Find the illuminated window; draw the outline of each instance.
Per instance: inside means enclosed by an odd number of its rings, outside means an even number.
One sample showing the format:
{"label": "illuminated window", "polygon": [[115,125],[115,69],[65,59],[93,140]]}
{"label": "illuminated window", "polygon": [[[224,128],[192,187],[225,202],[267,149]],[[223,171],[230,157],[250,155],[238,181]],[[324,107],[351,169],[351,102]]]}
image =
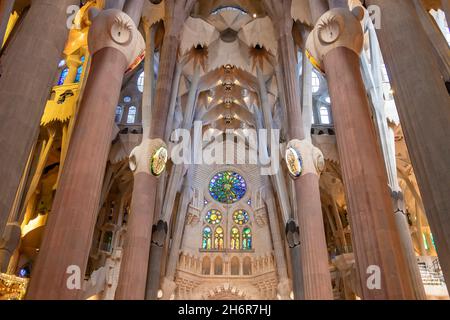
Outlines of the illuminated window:
{"label": "illuminated window", "polygon": [[66,69],[63,69],[61,73],[58,81],[58,85],[63,85],[65,80],[67,77],[69,70],[69,68],[64,68]]}
{"label": "illuminated window", "polygon": [[205,229],[204,227],[203,233],[202,248],[206,250],[210,250],[212,247],[212,231],[210,227],[206,227]]}
{"label": "illuminated window", "polygon": [[327,124],[327,125],[331,123],[330,121],[330,117],[328,108],[323,106],[320,109],[320,118],[321,124]]}
{"label": "illuminated window", "polygon": [[125,96],[127,97],[124,97],[123,101],[126,103],[130,103],[132,100],[133,99],[129,96]]}
{"label": "illuminated window", "polygon": [[223,203],[231,204],[236,202],[242,199],[246,192],[247,188],[246,183],[243,177],[238,174],[234,172],[229,172],[228,171],[219,173],[210,181],[209,190],[211,196],[217,201]]}
{"label": "illuminated window", "polygon": [[233,11],[238,12],[242,14],[246,14],[247,16],[247,12],[240,8],[231,6],[224,6],[226,7],[221,7],[213,11],[211,14],[214,14],[212,15],[218,14],[222,12],[229,11]]}
{"label": "illuminated window", "polygon": [[426,250],[429,250],[429,246],[427,241],[425,233],[422,233],[424,245]]}
{"label": "illuminated window", "polygon": [[243,232],[242,249],[245,250],[251,250],[252,248],[252,233],[250,228],[244,228]]}
{"label": "illuminated window", "polygon": [[241,240],[240,233],[239,229],[237,227],[233,227],[231,231],[231,249],[234,250],[240,250],[240,244]]}
{"label": "illuminated window", "polygon": [[111,253],[112,251],[112,247],[113,237],[114,235],[112,231],[105,231],[103,235],[100,249],[101,251]]}
{"label": "illuminated window", "polygon": [[123,110],[122,106],[117,106],[116,111],[115,117],[115,121],[116,123],[120,123],[122,119],[123,111]]}
{"label": "illuminated window", "polygon": [[79,83],[80,82],[83,71],[83,65],[85,61],[85,57],[83,56],[81,59],[82,65],[78,67],[76,76],[75,81],[75,83]]}
{"label": "illuminated window", "polygon": [[132,106],[131,108],[130,106],[128,113],[127,124],[134,124],[136,120],[137,111],[136,107]]}
{"label": "illuminated window", "polygon": [[249,216],[247,212],[244,210],[239,210],[233,213],[233,220],[235,224],[242,225],[247,224],[249,220]]}
{"label": "illuminated window", "polygon": [[138,78],[137,83],[138,90],[142,93],[143,93],[144,89],[145,76],[144,72],[141,72],[141,73]]}
{"label": "illuminated window", "polygon": [[219,227],[216,228],[214,236],[214,248],[217,250],[223,250],[224,248],[224,232],[223,228],[219,226]]}
{"label": "illuminated window", "polygon": [[317,93],[319,91],[320,87],[320,80],[318,75],[314,72],[312,74],[312,91],[313,93]]}
{"label": "illuminated window", "polygon": [[222,213],[219,211],[214,209],[209,211],[208,212],[206,216],[206,222],[212,225],[217,225],[221,223],[222,221]]}

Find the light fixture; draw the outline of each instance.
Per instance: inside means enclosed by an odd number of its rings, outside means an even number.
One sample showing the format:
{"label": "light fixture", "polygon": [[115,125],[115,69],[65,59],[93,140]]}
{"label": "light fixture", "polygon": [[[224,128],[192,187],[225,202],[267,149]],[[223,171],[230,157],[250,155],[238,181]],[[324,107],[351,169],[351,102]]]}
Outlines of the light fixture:
{"label": "light fixture", "polygon": [[253,15],[253,18],[257,18],[257,14],[255,12]]}

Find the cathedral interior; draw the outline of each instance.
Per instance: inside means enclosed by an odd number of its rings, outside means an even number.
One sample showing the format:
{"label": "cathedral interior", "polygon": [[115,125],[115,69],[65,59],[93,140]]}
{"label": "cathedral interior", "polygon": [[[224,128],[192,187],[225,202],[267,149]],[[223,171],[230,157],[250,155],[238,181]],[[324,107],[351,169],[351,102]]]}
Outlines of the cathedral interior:
{"label": "cathedral interior", "polygon": [[0,300],[449,300],[447,285],[450,278],[450,65],[450,0],[183,0],[0,0],[0,279]]}

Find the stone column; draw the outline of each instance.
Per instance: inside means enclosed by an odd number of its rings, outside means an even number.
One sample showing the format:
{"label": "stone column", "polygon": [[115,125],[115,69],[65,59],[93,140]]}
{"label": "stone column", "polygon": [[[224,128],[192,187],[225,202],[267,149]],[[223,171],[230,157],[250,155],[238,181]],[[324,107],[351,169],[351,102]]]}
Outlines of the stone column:
{"label": "stone column", "polygon": [[174,233],[173,234],[174,236],[169,253],[170,252],[167,264],[166,274],[162,282],[163,298],[165,300],[169,300],[173,293],[176,287],[175,281],[175,277],[176,269],[179,257],[180,249],[183,237],[184,230],[186,218],[188,212],[189,204],[191,197],[191,190],[189,186],[185,185],[180,201],[180,204],[177,211],[177,216]]}
{"label": "stone column", "polygon": [[296,177],[294,184],[296,193],[297,211],[296,215],[299,226],[299,236],[305,300],[326,299],[333,299],[331,283],[331,276],[329,270],[329,263],[319,189],[319,178],[315,166],[320,151],[305,139],[301,109],[299,86],[299,80],[296,74],[296,55],[292,35],[293,22],[291,16],[291,0],[265,0],[266,7],[275,27],[275,32],[277,37],[279,53],[279,61],[283,74],[282,80],[284,91],[285,106],[288,113],[288,119],[289,133],[291,141],[288,147],[293,149],[296,153],[300,153],[308,169]]}
{"label": "stone column", "polygon": [[436,62],[438,63],[439,69],[444,79],[444,81],[449,82],[450,80],[450,49],[447,41],[440,28],[434,19],[431,15],[426,9],[422,1],[423,0],[413,0],[416,8],[417,14],[425,32],[428,38],[431,43],[433,48],[433,52]]}
{"label": "stone column", "polygon": [[391,80],[395,100],[409,152],[423,200],[427,216],[433,233],[443,272],[446,279],[450,282],[450,220],[447,215],[450,210],[450,198],[448,194],[448,187],[450,183],[450,167],[447,162],[450,157],[450,145],[447,140],[450,135],[450,127],[447,122],[450,117],[450,97],[440,74],[438,65],[434,59],[430,59],[430,53],[433,49],[422,27],[415,11],[414,3],[410,1],[368,0],[366,4],[380,6],[382,15],[381,28],[377,31],[384,58]]}
{"label": "stone column", "polygon": [[32,299],[83,299],[83,293],[77,282],[83,281],[90,248],[92,244],[93,229],[96,221],[103,179],[113,132],[115,110],[120,94],[124,72],[144,48],[144,42],[133,22],[126,14],[117,10],[105,10],[96,16],[93,10],[93,23],[90,30],[88,42],[92,58],[90,72],[80,106],[79,114],[68,152],[59,187],[54,202],[37,262],[34,268],[27,298]]}
{"label": "stone column", "polygon": [[[307,41],[307,51],[319,63],[326,72],[329,86],[337,135],[338,146],[342,167],[344,184],[349,212],[355,253],[359,275],[362,282],[363,299],[414,299],[414,294],[409,273],[402,252],[394,218],[392,214],[393,210],[390,198],[386,173],[383,160],[370,114],[369,103],[360,71],[359,55],[363,47],[363,33],[360,22],[364,15],[363,8],[357,8],[352,12],[344,8],[330,10],[318,19],[317,24],[327,28],[315,27]],[[336,25],[329,24],[336,19],[345,25],[345,29],[335,29]],[[369,277],[374,274],[380,280],[378,284]]]}
{"label": "stone column", "polygon": [[[183,1],[171,0],[165,0],[165,33],[161,53],[156,94],[152,110],[149,135],[143,138],[142,145],[135,149],[131,157],[132,161],[136,161],[132,166],[136,170],[133,194],[133,202],[135,197],[143,200],[135,200],[140,204],[133,206],[134,210],[129,217],[127,232],[127,236],[124,247],[124,255],[121,268],[118,288],[116,294],[116,299],[136,299],[141,300],[145,299],[150,244],[152,236],[152,226],[154,219],[158,179],[155,177],[161,175],[162,171],[157,173],[148,171],[153,164],[153,158],[158,158],[156,151],[167,152],[167,145],[163,142],[168,115],[167,108],[170,102],[174,74],[183,24],[194,5],[194,0]],[[163,163],[157,159],[163,167]]]}
{"label": "stone column", "polygon": [[291,287],[287,272],[286,260],[284,254],[283,242],[280,233],[280,225],[278,219],[278,215],[277,210],[275,206],[274,199],[269,196],[266,201],[267,209],[267,214],[269,218],[270,228],[272,236],[274,251],[275,260],[276,260],[277,271],[279,279],[279,283],[277,292],[282,300],[290,300]]}
{"label": "stone column", "polygon": [[7,26],[9,21],[10,15],[13,9],[15,0],[3,0],[1,1],[0,2],[0,49],[1,49],[4,39],[6,31]]}
{"label": "stone column", "polygon": [[3,151],[0,156],[0,192],[2,196],[0,200],[0,234],[2,234],[18,188],[22,174],[39,131],[40,122],[48,96],[68,33],[66,11],[68,6],[78,4],[77,0],[65,0],[49,3],[43,0],[34,0],[15,37],[1,57],[0,84],[0,107],[3,111],[0,115],[0,119],[3,124],[0,128],[0,147]]}

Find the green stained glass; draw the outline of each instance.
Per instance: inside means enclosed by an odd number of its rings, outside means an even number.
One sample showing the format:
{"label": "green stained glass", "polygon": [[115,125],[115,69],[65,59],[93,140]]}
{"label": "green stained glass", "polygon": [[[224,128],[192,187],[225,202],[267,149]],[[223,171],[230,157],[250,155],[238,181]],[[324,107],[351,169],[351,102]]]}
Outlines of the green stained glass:
{"label": "green stained glass", "polygon": [[240,233],[239,229],[237,227],[233,227],[231,231],[231,249],[234,250],[239,250],[240,248],[240,239],[241,241]]}
{"label": "green stained glass", "polygon": [[242,247],[244,250],[251,250],[252,248],[252,233],[250,228],[246,228],[243,230],[243,234]]}
{"label": "green stained glass", "polygon": [[222,221],[222,214],[220,211],[213,209],[209,211],[208,212],[206,216],[206,222],[210,224],[215,225],[220,224]]}
{"label": "green stained glass", "polygon": [[242,225],[247,224],[249,221],[249,217],[248,213],[244,210],[239,210],[233,213],[233,220],[235,224]]}
{"label": "green stained glass", "polygon": [[242,199],[246,193],[247,189],[246,183],[243,177],[234,172],[226,171],[217,174],[210,182],[209,189],[210,195],[217,201],[222,203],[231,204],[236,202]]}
{"label": "green stained glass", "polygon": [[205,229],[204,227],[203,233],[202,248],[206,250],[210,250],[212,247],[212,231],[210,227],[206,227]]}

